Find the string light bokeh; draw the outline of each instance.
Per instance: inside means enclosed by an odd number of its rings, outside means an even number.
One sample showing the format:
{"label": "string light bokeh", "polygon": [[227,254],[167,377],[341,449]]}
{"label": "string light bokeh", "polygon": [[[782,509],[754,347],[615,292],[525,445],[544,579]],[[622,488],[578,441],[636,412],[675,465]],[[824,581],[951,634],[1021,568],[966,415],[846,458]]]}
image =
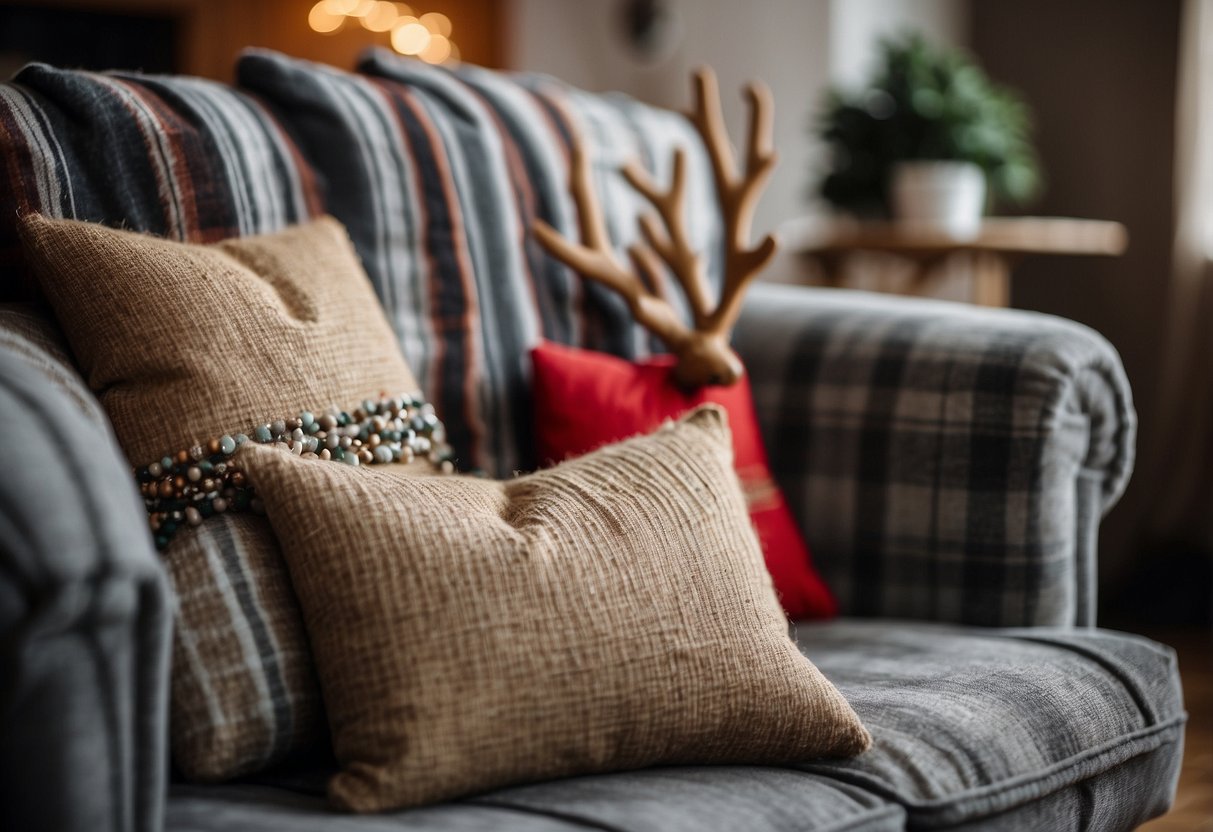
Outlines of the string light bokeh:
{"label": "string light bokeh", "polygon": [[351,25],[360,25],[368,31],[388,34],[391,47],[400,54],[417,57],[429,63],[436,64],[459,61],[459,50],[452,38],[453,25],[446,15],[436,12],[428,12],[417,15],[409,5],[385,0],[321,0],[314,5],[309,13],[308,22],[312,30],[324,34],[334,34]]}

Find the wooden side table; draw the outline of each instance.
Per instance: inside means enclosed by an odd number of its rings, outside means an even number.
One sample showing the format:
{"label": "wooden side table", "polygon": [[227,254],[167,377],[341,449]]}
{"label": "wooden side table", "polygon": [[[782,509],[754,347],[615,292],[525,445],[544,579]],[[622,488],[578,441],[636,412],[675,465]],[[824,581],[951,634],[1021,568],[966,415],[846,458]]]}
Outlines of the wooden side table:
{"label": "wooden side table", "polygon": [[828,284],[841,285],[845,261],[861,251],[887,254],[910,261],[914,268],[914,292],[921,293],[927,288],[934,272],[946,261],[962,256],[971,262],[974,301],[980,305],[1002,307],[1009,304],[1010,272],[1016,261],[1029,254],[1118,256],[1126,249],[1128,236],[1125,227],[1117,222],[1083,219],[1044,217],[986,217],[976,238],[961,241],[944,234],[908,228],[893,222],[867,222],[805,218],[784,223],[777,236],[786,250],[817,260]]}

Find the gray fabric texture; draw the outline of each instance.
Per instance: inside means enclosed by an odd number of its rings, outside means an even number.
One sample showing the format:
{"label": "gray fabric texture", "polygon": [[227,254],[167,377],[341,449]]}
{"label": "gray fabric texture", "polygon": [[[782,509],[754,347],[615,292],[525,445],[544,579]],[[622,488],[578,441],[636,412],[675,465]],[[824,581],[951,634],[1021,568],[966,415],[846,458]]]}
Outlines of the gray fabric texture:
{"label": "gray fabric texture", "polygon": [[329,814],[323,799],[324,771],[275,778],[274,785],[173,789],[168,812],[169,830],[385,830],[501,828],[643,830],[822,830],[827,829],[1128,830],[1166,810],[1173,798],[1182,752],[1183,713],[1173,652],[1145,639],[1112,632],[1053,629],[992,630],[906,622],[841,621],[796,627],[798,644],[849,698],[874,735],[874,749],[852,761],[808,762],[798,767],[678,767],[562,780],[506,789],[442,807],[367,818]]}
{"label": "gray fabric texture", "polygon": [[991,626],[1052,626],[1094,623],[1095,532],[1100,518],[1121,494],[1132,466],[1136,422],[1129,389],[1117,354],[1102,336],[1076,323],[1038,314],[853,292],[760,284],[752,289],[735,334],[735,345],[746,363],[774,474],[806,536],[817,564],[847,615],[914,618]]}
{"label": "gray fabric texture", "polygon": [[636,832],[734,832],[881,832],[904,829],[904,813],[899,807],[858,788],[794,770],[762,767],[679,767],[566,779],[503,790],[468,800],[427,808],[369,816],[335,814],[320,795],[261,786],[241,785],[214,787],[174,786],[170,794],[166,828],[172,832],[217,832],[236,829],[252,832],[398,832],[438,832],[446,830],[530,830],[560,832],[585,829]]}
{"label": "gray fabric texture", "polygon": [[1026,830],[1073,830],[1077,832],[1126,832],[1167,811],[1175,795],[1157,786],[1177,781],[1182,755],[1178,749],[1162,746],[1154,751],[1134,757],[1098,775],[1029,803],[1019,805],[1005,812],[948,828],[949,832],[1022,832]]}
{"label": "gray fabric texture", "polygon": [[[1083,826],[1082,817],[1131,818],[1164,812],[1174,794],[1185,719],[1175,655],[1169,648],[1139,637],[1105,631],[1064,629],[978,630],[920,623],[847,621],[797,626],[795,634],[801,648],[849,700],[873,736],[873,749],[853,760],[805,763],[803,769],[862,787],[906,807],[911,829],[943,829],[1006,813],[1087,782],[1071,797],[1056,797],[1057,810],[1075,816],[1075,826],[1049,824],[1050,829],[1117,828],[1113,826]],[[1117,788],[1095,787],[1095,779],[1132,761],[1155,756],[1157,760],[1128,766],[1111,779],[1123,783]]]}
{"label": "gray fabric texture", "polygon": [[35,369],[45,381],[57,388],[98,429],[108,431],[108,417],[75,366],[59,328],[47,313],[34,304],[18,303],[0,304],[0,350],[13,354],[9,358],[21,360]]}
{"label": "gray fabric texture", "polygon": [[[0,454],[12,475],[0,478],[0,772],[0,798],[6,830],[124,831],[160,829],[163,817],[168,657],[171,617],[169,595],[147,529],[145,512],[107,424],[72,369],[19,326],[8,326],[0,350],[0,421],[11,427],[0,433]],[[68,392],[78,383],[83,399]]]}

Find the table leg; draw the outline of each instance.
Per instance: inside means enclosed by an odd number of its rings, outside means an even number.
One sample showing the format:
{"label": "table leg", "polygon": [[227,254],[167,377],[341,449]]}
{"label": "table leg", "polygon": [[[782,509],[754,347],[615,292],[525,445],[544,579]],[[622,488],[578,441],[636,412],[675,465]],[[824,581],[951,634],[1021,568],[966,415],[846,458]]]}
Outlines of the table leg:
{"label": "table leg", "polygon": [[1010,300],[1010,265],[1004,257],[994,252],[973,252],[973,302],[978,305],[990,307],[1008,307]]}

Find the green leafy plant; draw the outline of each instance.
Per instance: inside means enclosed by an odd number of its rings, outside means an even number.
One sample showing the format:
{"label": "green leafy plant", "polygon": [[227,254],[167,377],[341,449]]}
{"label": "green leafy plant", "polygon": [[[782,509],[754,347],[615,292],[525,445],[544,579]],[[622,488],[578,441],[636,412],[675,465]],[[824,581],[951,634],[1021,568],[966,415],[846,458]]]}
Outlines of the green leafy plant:
{"label": "green leafy plant", "polygon": [[992,199],[1009,203],[1022,203],[1038,193],[1041,183],[1040,169],[1031,140],[1031,116],[1023,100],[1011,90],[994,84],[966,53],[929,44],[919,35],[909,33],[881,43],[882,61],[869,87],[856,93],[832,88],[814,130],[830,150],[830,166],[819,186],[821,196],[840,209],[861,215],[887,215],[886,194],[893,164],[906,160],[947,160],[973,162],[984,171]]}

